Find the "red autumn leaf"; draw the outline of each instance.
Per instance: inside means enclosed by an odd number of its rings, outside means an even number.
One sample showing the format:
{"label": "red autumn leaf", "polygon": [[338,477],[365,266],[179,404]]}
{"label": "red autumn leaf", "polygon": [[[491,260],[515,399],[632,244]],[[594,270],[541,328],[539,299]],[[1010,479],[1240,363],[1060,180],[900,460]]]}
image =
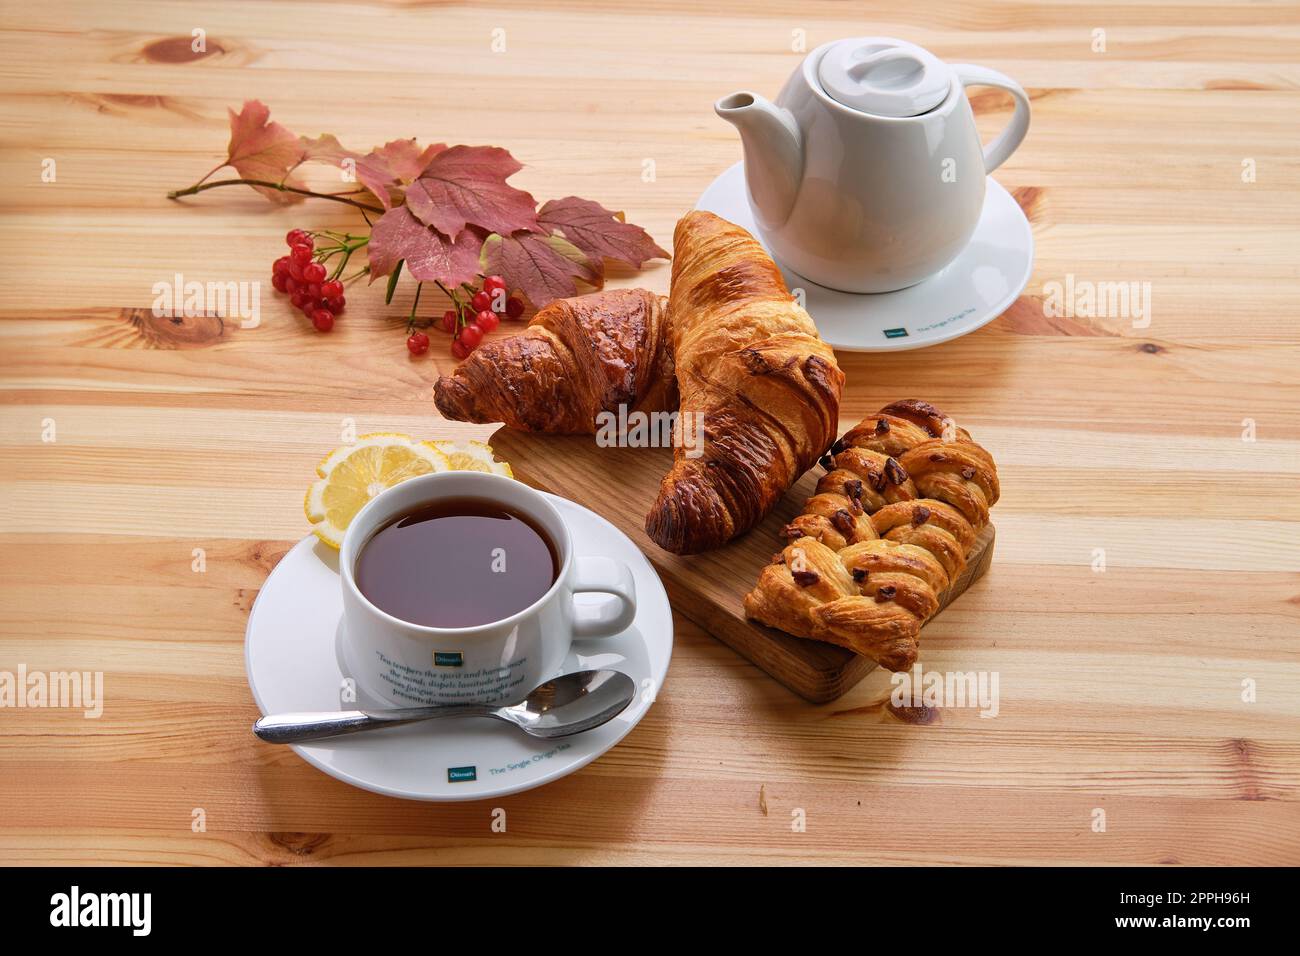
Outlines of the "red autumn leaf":
{"label": "red autumn leaf", "polygon": [[367,247],[371,280],[390,274],[400,260],[406,260],[406,270],[416,279],[422,281],[438,280],[450,286],[474,280],[479,270],[479,258],[483,240],[469,228],[464,229],[452,240],[421,222],[403,205],[386,212],[374,225]]}
{"label": "red autumn leaf", "polygon": [[[216,185],[252,180],[306,189],[294,176],[299,167],[312,161],[356,171],[355,181],[378,198],[386,211],[373,225],[367,251],[372,279],[392,275],[401,261],[417,281],[437,280],[451,286],[476,282],[480,272],[499,273],[538,309],[559,297],[576,295],[578,281],[600,287],[606,258],[640,267],[646,260],[668,255],[646,232],[600,204],[572,196],[546,203],[539,211],[531,195],[506,183],[522,167],[506,149],[489,146],[420,146],[415,139],[395,140],[362,155],[346,149],[335,136],[298,137],[270,119],[270,110],[258,100],[248,100],[238,112],[230,111],[231,134],[225,164],[235,167],[241,179],[204,185],[212,172],[191,187],[168,194],[174,198]],[[300,202],[304,196],[267,186],[253,186],[273,202]],[[311,191],[306,194],[338,199],[369,209],[369,204],[352,198],[360,189],[341,193]]]}
{"label": "red autumn leaf", "polygon": [[575,278],[593,285],[600,285],[601,275],[585,258],[583,252],[563,237],[529,232],[518,232],[510,236],[490,235],[483,245],[483,259],[485,272],[503,275],[508,287],[521,290],[535,308],[539,309],[555,299],[573,296],[577,292]]}
{"label": "red autumn leaf", "polygon": [[523,167],[507,151],[498,147],[454,146],[438,154],[406,191],[406,204],[421,221],[447,235],[457,235],[468,224],[506,236],[518,230],[537,230],[536,203],[531,194],[507,185],[506,179]]}
{"label": "red autumn leaf", "polygon": [[[356,160],[359,155],[344,147],[333,134],[323,134],[313,139],[296,136],[279,124],[269,121],[269,109],[258,100],[246,101],[238,115],[231,110],[231,137],[228,147],[227,165],[234,167],[243,178],[301,186],[290,175],[306,162],[324,162],[343,168],[345,160]],[[285,204],[302,201],[302,196],[265,187],[252,187],[269,199]]]}
{"label": "red autumn leaf", "polygon": [[421,150],[416,140],[393,140],[358,160],[356,168],[357,178],[388,210],[400,196],[401,188],[418,178],[428,166],[434,156],[446,149],[445,144],[433,144]]}
{"label": "red autumn leaf", "polygon": [[301,155],[298,161],[298,166],[310,162],[316,162],[331,165],[338,171],[341,183],[351,183],[356,181],[355,169],[361,158],[357,153],[344,147],[333,134],[323,134],[314,139],[300,138]]}
{"label": "red autumn leaf", "polygon": [[[290,172],[302,161],[303,145],[301,140],[278,123],[269,122],[269,108],[258,100],[245,101],[240,113],[229,110],[231,134],[228,146],[227,164],[235,168],[242,178],[278,182],[284,181]],[[254,187],[267,198],[280,203],[300,202],[303,197],[264,187]]]}
{"label": "red autumn leaf", "polygon": [[624,222],[622,213],[616,213],[606,209],[596,202],[571,196],[545,203],[538,212],[538,220],[546,230],[558,230],[585,254],[594,266],[603,271],[603,259],[607,258],[628,263],[638,268],[648,259],[669,257],[667,252],[657,245],[643,228]]}
{"label": "red autumn leaf", "polygon": [[369,155],[381,158],[394,178],[403,183],[410,183],[421,175],[428,167],[433,158],[447,148],[442,142],[421,149],[415,139],[411,139],[391,141]]}
{"label": "red autumn leaf", "polygon": [[343,146],[333,134],[323,134],[313,139],[299,137],[300,153],[298,165],[312,161],[328,163],[342,168],[345,160],[359,161],[359,155]]}

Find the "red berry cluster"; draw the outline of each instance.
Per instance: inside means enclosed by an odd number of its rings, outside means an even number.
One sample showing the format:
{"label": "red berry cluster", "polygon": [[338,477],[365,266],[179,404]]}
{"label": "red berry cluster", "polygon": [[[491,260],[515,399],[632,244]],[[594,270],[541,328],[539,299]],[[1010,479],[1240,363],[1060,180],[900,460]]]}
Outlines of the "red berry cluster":
{"label": "red berry cluster", "polygon": [[273,266],[272,285],[279,292],[289,294],[291,303],[308,317],[317,331],[328,332],[333,328],[335,317],[344,310],[346,302],[342,283],[336,279],[326,281],[327,271],[323,263],[315,260],[315,242],[313,236],[301,229],[293,229],[285,236],[290,253],[276,260]]}
{"label": "red berry cluster", "polygon": [[[465,300],[452,293],[453,307],[443,313],[440,324],[443,329],[453,337],[451,352],[458,359],[464,359],[482,342],[484,337],[498,327],[503,316],[516,320],[525,312],[522,299],[507,295],[507,284],[499,274],[485,277],[480,289],[474,290],[467,286],[470,296]],[[407,347],[413,355],[422,355],[429,348],[429,337],[424,331],[414,331],[407,340]]]}

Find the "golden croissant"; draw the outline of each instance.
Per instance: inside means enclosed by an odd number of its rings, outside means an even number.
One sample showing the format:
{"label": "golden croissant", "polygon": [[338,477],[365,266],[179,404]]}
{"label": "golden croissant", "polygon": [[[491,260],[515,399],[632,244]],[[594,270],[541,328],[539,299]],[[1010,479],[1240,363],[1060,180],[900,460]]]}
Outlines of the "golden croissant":
{"label": "golden croissant", "polygon": [[621,405],[631,412],[671,411],[676,407],[677,394],[668,334],[667,298],[643,289],[621,289],[558,300],[540,310],[522,333],[483,345],[449,375],[441,376],[435,386],[435,404],[448,419],[481,423],[502,422],[515,429],[551,433],[590,434],[596,432],[596,418],[602,411],[617,414]]}
{"label": "golden croissant", "polygon": [[659,546],[676,553],[692,553],[716,548],[755,525],[829,446],[836,428],[843,377],[830,347],[820,339],[809,316],[792,298],[775,264],[749,232],[708,212],[693,211],[676,224],[670,298],[672,344],[680,402],[680,420],[701,422],[697,455],[689,455],[680,441],[674,449],[674,462],[646,519],[646,532]]}
{"label": "golden croissant", "polygon": [[748,617],[796,635],[837,644],[871,658],[890,670],[907,670],[915,663],[920,626],[939,609],[941,593],[958,577],[1000,491],[993,458],[947,416],[926,402],[906,400],[889,405],[845,434],[822,461],[827,469],[801,514],[783,529],[790,542],[763,571],[744,603]]}

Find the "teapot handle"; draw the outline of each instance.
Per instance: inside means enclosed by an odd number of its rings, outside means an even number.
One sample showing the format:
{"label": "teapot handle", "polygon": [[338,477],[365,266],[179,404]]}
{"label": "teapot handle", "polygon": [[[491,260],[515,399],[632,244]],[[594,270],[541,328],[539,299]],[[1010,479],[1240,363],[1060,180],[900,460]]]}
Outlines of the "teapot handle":
{"label": "teapot handle", "polygon": [[1004,163],[1021,143],[1028,130],[1030,119],[1030,108],[1028,96],[1020,85],[1006,75],[988,68],[967,64],[958,64],[951,68],[965,88],[974,85],[989,86],[1005,90],[1011,94],[1015,101],[1013,117],[1006,127],[992,143],[984,149],[986,173],[990,173]]}

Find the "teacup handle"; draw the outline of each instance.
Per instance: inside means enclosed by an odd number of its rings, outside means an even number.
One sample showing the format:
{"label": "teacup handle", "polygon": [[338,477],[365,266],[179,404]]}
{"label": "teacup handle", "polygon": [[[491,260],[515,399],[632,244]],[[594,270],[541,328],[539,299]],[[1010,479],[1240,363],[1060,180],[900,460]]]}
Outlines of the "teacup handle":
{"label": "teacup handle", "polygon": [[573,635],[580,639],[612,636],[624,630],[633,623],[636,610],[636,589],[631,569],[622,561],[600,556],[576,556],[573,584],[570,589],[575,593],[605,593],[616,599],[596,605],[575,605]]}
{"label": "teacup handle", "polygon": [[1023,88],[1013,80],[1000,72],[976,65],[960,64],[951,67],[964,87],[983,85],[1002,89],[1012,94],[1015,101],[1014,114],[1007,126],[991,144],[984,148],[985,172],[990,173],[1004,163],[1021,143],[1027,132],[1030,120],[1030,108],[1029,99]]}

